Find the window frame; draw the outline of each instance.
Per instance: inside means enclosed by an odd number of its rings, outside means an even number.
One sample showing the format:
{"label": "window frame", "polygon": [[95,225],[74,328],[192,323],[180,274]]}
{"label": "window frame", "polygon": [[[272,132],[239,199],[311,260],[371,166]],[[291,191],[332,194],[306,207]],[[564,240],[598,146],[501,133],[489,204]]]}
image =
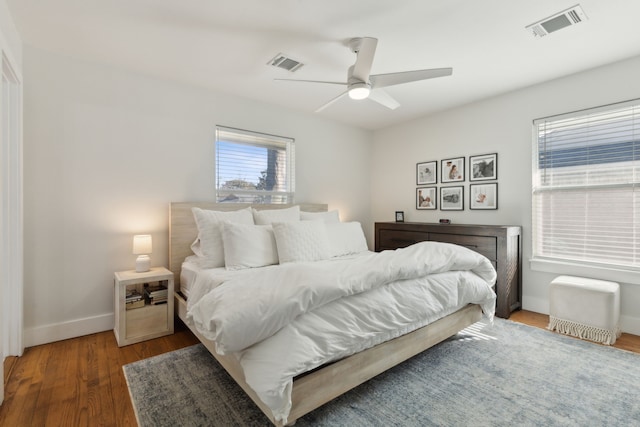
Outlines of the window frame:
{"label": "window frame", "polygon": [[[295,202],[295,140],[292,138],[224,126],[216,125],[214,147],[214,165],[215,171],[214,184],[216,201],[220,203],[275,204],[289,204]],[[222,181],[220,161],[222,161],[221,148],[221,143],[257,148],[275,149],[282,152],[282,157],[278,159],[286,164],[275,172],[282,174],[282,181],[277,185],[281,188],[274,190],[238,188],[226,189],[221,186],[230,180]],[[239,167],[232,173],[238,173],[237,179],[253,183],[242,176],[243,170],[237,165],[231,164],[223,168],[228,169],[235,165]],[[258,155],[253,160],[261,160]]]}
{"label": "window frame", "polygon": [[[587,275],[597,278],[640,284],[640,260],[637,248],[640,234],[640,221],[634,213],[640,206],[637,201],[640,189],[640,177],[637,171],[639,167],[638,150],[640,146],[640,99],[626,101],[533,120],[532,128],[532,229],[531,257],[530,264],[532,269],[559,274],[568,274]],[[540,250],[539,243],[542,231],[538,225],[545,213],[540,210],[538,204],[542,193],[566,191],[570,189],[585,196],[600,188],[630,188],[632,193],[627,197],[632,207],[631,218],[633,236],[631,245],[634,254],[631,265],[593,260],[572,258],[546,254]],[[540,145],[540,128],[543,123],[557,123],[564,120],[571,119],[578,121],[588,117],[598,116],[603,117],[615,111],[630,109],[631,133],[632,137],[630,143],[633,150],[629,168],[637,172],[629,182],[608,184],[596,183],[587,184],[588,179],[584,179],[577,185],[542,185],[540,175],[545,168],[541,165],[539,143]],[[580,167],[593,173],[597,166],[592,160],[586,160]],[[584,139],[578,148],[590,146],[588,137]],[[604,220],[599,220],[599,224],[605,226],[609,224]],[[556,165],[547,167],[547,172],[554,167],[562,167]],[[590,229],[586,225],[585,230]]]}

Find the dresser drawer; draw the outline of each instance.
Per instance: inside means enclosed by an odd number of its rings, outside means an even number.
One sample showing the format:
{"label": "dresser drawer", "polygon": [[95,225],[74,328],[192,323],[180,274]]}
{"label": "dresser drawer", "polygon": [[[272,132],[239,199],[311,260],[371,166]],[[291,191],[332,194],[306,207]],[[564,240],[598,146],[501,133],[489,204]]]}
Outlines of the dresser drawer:
{"label": "dresser drawer", "polygon": [[443,242],[452,243],[467,247],[485,256],[492,261],[497,261],[497,243],[495,237],[487,236],[478,236],[458,234],[429,233],[429,240]]}
{"label": "dresser drawer", "polygon": [[406,247],[418,242],[429,240],[429,233],[416,231],[396,230],[380,230],[379,235],[379,240],[378,242],[380,250],[394,249]]}

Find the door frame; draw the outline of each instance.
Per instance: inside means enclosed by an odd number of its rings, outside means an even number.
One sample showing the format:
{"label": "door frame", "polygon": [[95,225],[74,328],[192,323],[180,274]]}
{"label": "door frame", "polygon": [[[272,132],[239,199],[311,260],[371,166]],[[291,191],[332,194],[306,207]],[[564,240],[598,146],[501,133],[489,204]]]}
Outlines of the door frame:
{"label": "door frame", "polygon": [[23,337],[23,162],[22,81],[5,52],[2,51],[1,59],[0,110],[0,303],[0,353],[2,361],[0,368],[3,380],[0,384],[0,405],[4,397],[4,361],[7,356],[21,356],[24,350]]}

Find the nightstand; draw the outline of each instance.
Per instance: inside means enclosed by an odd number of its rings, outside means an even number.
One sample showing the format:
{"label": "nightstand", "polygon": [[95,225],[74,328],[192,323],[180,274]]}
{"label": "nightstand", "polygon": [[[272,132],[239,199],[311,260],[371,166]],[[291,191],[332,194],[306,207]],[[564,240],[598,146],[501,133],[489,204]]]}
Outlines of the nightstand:
{"label": "nightstand", "polygon": [[[174,276],[171,271],[163,267],[158,267],[146,272],[139,273],[134,270],[114,273],[115,295],[115,320],[114,333],[119,347],[171,334],[174,332]],[[166,300],[162,295],[163,291],[157,291],[157,287],[166,288]],[[143,298],[126,303],[127,299],[134,300],[136,292]],[[148,298],[155,293],[155,298]]]}

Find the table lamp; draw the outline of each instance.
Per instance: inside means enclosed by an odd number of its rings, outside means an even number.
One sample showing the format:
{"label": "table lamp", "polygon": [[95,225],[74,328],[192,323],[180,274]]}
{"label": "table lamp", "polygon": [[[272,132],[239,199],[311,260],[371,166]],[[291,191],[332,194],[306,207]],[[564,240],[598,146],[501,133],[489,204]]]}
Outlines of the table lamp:
{"label": "table lamp", "polygon": [[136,272],[146,272],[150,270],[150,258],[149,256],[152,252],[152,235],[135,235],[133,242],[133,254],[138,255],[136,262]]}

